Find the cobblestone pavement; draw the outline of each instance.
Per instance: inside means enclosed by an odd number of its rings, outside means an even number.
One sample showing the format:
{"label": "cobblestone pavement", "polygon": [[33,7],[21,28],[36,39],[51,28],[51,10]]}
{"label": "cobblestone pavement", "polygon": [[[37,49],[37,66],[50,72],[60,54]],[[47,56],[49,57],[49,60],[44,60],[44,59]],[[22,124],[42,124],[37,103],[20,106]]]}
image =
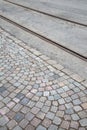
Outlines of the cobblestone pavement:
{"label": "cobblestone pavement", "polygon": [[0,130],[55,130],[87,130],[87,80],[83,79],[83,78],[76,74],[75,74],[54,61],[49,59],[48,57],[42,54],[34,49],[27,46],[23,43],[12,36],[1,29],[0,30]]}

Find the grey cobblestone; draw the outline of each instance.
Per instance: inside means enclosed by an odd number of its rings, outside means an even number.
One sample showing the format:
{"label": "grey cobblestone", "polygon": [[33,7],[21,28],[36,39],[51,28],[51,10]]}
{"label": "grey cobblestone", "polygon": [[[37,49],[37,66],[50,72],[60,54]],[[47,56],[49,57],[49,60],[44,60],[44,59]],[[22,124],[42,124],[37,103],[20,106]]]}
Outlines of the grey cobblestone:
{"label": "grey cobblestone", "polygon": [[[87,89],[86,91],[87,85],[87,80],[86,80],[62,66],[34,49],[28,46],[24,43],[20,41],[4,31],[0,31],[0,130],[6,130],[10,129],[15,130],[23,130],[21,129],[28,130],[73,130],[86,130],[87,128]],[[3,36],[3,41],[2,39]]]}
{"label": "grey cobblestone", "polygon": [[23,98],[20,102],[20,104],[25,105],[29,102],[29,99],[27,98]]}
{"label": "grey cobblestone", "polygon": [[46,130],[46,128],[40,125],[39,125],[36,130]]}
{"label": "grey cobblestone", "polygon": [[54,124],[59,125],[61,124],[61,118],[55,116],[54,120],[53,121]]}
{"label": "grey cobblestone", "polygon": [[26,114],[25,118],[30,121],[34,118],[34,114],[33,114],[30,112]]}
{"label": "grey cobblestone", "polygon": [[9,121],[9,123],[7,125],[9,129],[13,129],[17,124],[18,123],[14,120],[13,120]]}
{"label": "grey cobblestone", "polygon": [[5,124],[7,124],[9,120],[6,116],[2,116],[4,117],[0,117],[0,126],[5,126]]}
{"label": "grey cobblestone", "polygon": [[18,112],[14,117],[14,119],[16,122],[20,122],[24,117],[24,114]]}
{"label": "grey cobblestone", "polygon": [[57,130],[59,128],[55,125],[51,125],[48,129],[49,130]]}
{"label": "grey cobblestone", "polygon": [[50,107],[46,106],[42,106],[44,107],[40,110],[43,111],[45,113],[47,113],[49,111]]}
{"label": "grey cobblestone", "polygon": [[47,118],[52,119],[54,118],[55,114],[51,112],[48,112],[46,115]]}
{"label": "grey cobblestone", "polygon": [[19,126],[17,126],[12,130],[21,130],[23,129]]}
{"label": "grey cobblestone", "polygon": [[87,118],[83,118],[85,119],[82,119],[79,121],[81,125],[82,126],[86,126],[87,128]]}

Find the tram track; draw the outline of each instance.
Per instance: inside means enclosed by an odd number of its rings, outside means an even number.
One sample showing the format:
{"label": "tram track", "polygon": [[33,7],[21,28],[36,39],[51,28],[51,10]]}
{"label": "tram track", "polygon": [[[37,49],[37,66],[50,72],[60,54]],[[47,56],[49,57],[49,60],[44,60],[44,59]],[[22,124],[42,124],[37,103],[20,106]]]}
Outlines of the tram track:
{"label": "tram track", "polygon": [[75,56],[81,59],[82,60],[86,61],[87,63],[87,57],[84,56],[75,51],[72,50],[62,45],[57,42],[55,42],[52,40],[40,34],[35,32],[30,29],[27,28],[12,20],[6,17],[7,16],[0,15],[0,18],[14,25],[19,28],[20,28],[25,31],[43,40],[58,47],[59,48],[73,55],[74,56]]}
{"label": "tram track", "polygon": [[70,20],[65,18],[54,15],[46,12],[44,12],[40,10],[35,9],[30,7],[24,6],[14,2],[12,2],[8,0],[2,0],[4,1],[12,4],[23,8],[26,9],[37,12],[38,13],[40,13],[44,15],[52,17],[58,19],[68,22],[75,24],[80,26],[87,27],[87,25],[85,24],[83,24],[79,22],[73,21],[75,20]]}

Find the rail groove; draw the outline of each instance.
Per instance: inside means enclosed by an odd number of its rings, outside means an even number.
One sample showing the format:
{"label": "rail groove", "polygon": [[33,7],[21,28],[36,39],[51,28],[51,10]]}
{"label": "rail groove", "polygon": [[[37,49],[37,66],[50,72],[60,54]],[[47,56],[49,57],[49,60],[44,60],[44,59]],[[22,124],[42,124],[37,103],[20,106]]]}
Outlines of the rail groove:
{"label": "rail groove", "polygon": [[84,56],[75,51],[72,50],[56,42],[55,42],[52,40],[44,36],[29,29],[21,25],[6,17],[2,15],[0,15],[0,18],[18,27],[19,28],[20,28],[25,31],[33,35],[38,37],[43,40],[50,43],[51,44],[52,44],[67,52],[81,59],[82,60],[83,60],[87,62],[87,57]]}
{"label": "rail groove", "polygon": [[10,1],[8,0],[3,0],[6,2],[16,5],[20,7],[22,7],[26,9],[34,11],[48,16],[56,18],[62,20],[75,24],[82,26],[87,27],[87,24],[82,24],[82,23],[71,20],[64,18],[54,15],[53,15],[49,13],[44,12],[33,8],[24,6]]}

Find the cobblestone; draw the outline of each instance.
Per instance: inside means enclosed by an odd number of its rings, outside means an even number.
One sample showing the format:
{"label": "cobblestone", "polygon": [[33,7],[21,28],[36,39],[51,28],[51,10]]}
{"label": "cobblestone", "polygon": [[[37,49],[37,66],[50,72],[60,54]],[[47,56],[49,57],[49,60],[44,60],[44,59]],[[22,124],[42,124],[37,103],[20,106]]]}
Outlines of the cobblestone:
{"label": "cobblestone", "polygon": [[12,130],[22,130],[22,128],[18,126],[17,126]]}
{"label": "cobblestone", "polygon": [[40,125],[39,125],[36,130],[46,130],[46,128]]}
{"label": "cobblestone", "polygon": [[24,118],[24,114],[18,112],[14,117],[14,120],[18,122],[19,122]]}
{"label": "cobblestone", "polygon": [[49,130],[57,130],[59,128],[55,125],[51,125],[48,129]]}
{"label": "cobblestone", "polygon": [[87,80],[84,79],[78,75],[65,68],[48,57],[44,55],[32,48],[28,46],[24,43],[15,38],[3,30],[4,31],[0,31],[0,130],[6,130],[10,129],[15,130],[23,130],[21,129],[28,130],[73,130],[86,130],[87,128],[87,89],[86,91],[87,85]]}
{"label": "cobblestone", "polygon": [[17,122],[15,120],[11,120],[7,125],[9,129],[13,129],[13,126],[14,128],[17,124]]}
{"label": "cobblestone", "polygon": [[60,125],[61,121],[61,119],[60,118],[55,116],[54,120],[53,121],[54,124],[59,125]]}
{"label": "cobblestone", "polygon": [[40,110],[43,111],[45,113],[47,113],[49,111],[50,107],[46,106],[42,106],[44,107]]}
{"label": "cobblestone", "polygon": [[25,118],[30,121],[34,118],[34,115],[30,112],[26,114]]}
{"label": "cobblestone", "polygon": [[83,126],[87,126],[87,118],[83,118],[85,119],[82,119],[79,121],[82,127]]}
{"label": "cobblestone", "polygon": [[72,114],[71,116],[73,120],[79,120],[80,119],[78,115],[76,114]]}
{"label": "cobblestone", "polygon": [[0,126],[5,126],[5,123],[6,125],[9,120],[6,116],[5,116],[1,117],[0,118]]}
{"label": "cobblestone", "polygon": [[23,98],[20,102],[20,104],[25,105],[29,102],[29,99],[27,98]]}
{"label": "cobblestone", "polygon": [[34,129],[36,128],[31,125],[26,125],[28,126],[24,129],[27,130],[36,130]]}
{"label": "cobblestone", "polygon": [[56,116],[61,117],[65,116],[64,115],[64,111],[57,111]]}
{"label": "cobblestone", "polygon": [[71,128],[73,128],[78,129],[79,125],[79,123],[75,121],[72,121],[71,124]]}
{"label": "cobblestone", "polygon": [[47,128],[51,125],[52,121],[47,118],[45,118],[42,123],[43,126]]}
{"label": "cobblestone", "polygon": [[33,120],[31,122],[32,125],[36,127],[40,124],[41,120],[37,118],[33,118]]}
{"label": "cobblestone", "polygon": [[51,112],[48,112],[46,115],[46,117],[52,120],[54,118],[55,114]]}
{"label": "cobblestone", "polygon": [[44,113],[40,111],[37,115],[38,118],[43,120],[45,116],[45,113]]}
{"label": "cobblestone", "polygon": [[24,119],[18,124],[23,128],[25,128],[27,126],[29,122],[25,119]]}
{"label": "cobblestone", "polygon": [[61,127],[65,129],[69,129],[69,126],[71,124],[67,121],[63,121],[61,125]]}

